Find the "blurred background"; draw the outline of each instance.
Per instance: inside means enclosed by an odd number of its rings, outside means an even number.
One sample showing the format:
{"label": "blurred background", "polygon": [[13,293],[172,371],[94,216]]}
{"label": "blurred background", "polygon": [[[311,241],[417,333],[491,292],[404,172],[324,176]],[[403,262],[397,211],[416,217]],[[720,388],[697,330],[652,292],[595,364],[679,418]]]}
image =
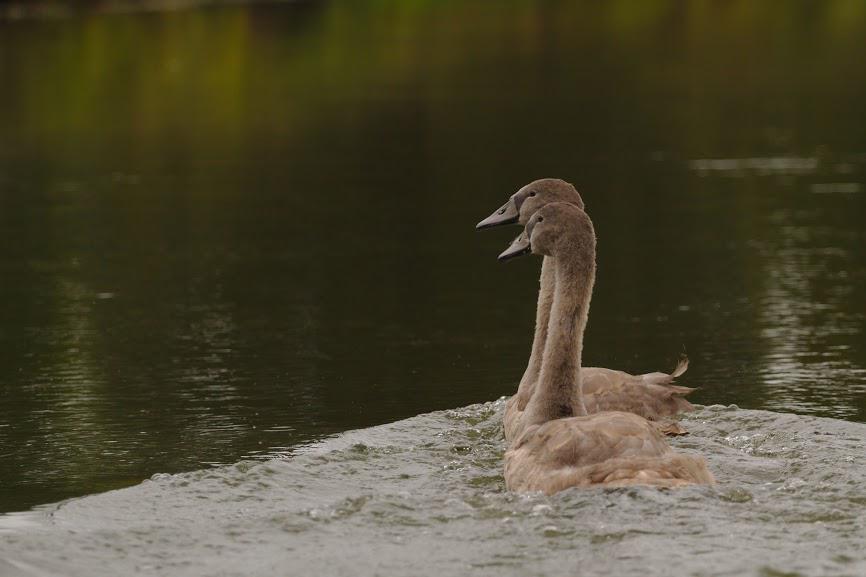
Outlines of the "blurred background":
{"label": "blurred background", "polygon": [[681,384],[700,387],[695,400],[866,422],[866,2],[610,0],[605,2],[336,0],[281,3],[107,2],[76,3],[0,2],[0,460],[0,512],[137,483],[150,475],[279,455],[328,434],[493,399],[514,392],[528,356],[540,262],[532,257],[501,265],[494,259],[519,228],[474,232],[474,225],[530,180],[553,175],[576,183],[599,234],[599,270],[584,354],[584,363],[640,372],[671,369],[684,350],[693,362]]}

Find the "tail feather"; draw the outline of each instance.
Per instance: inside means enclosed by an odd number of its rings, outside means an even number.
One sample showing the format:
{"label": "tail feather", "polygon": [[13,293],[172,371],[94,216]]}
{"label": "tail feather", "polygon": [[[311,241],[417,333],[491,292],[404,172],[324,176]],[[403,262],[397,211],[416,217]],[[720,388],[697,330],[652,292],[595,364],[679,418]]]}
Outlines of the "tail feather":
{"label": "tail feather", "polygon": [[686,372],[688,368],[689,364],[689,359],[684,353],[680,358],[674,370],[670,375],[671,378],[674,379],[680,376]]}
{"label": "tail feather", "polygon": [[688,368],[689,362],[687,357],[683,355],[672,373],[668,374],[659,372],[650,373],[642,375],[643,381],[649,384],[663,386],[669,391],[671,395],[684,396],[689,394],[697,389],[672,384],[675,379],[685,373]]}
{"label": "tail feather", "polygon": [[692,387],[688,387],[677,385],[666,385],[666,388],[670,391],[672,395],[682,396],[686,396],[698,389]]}

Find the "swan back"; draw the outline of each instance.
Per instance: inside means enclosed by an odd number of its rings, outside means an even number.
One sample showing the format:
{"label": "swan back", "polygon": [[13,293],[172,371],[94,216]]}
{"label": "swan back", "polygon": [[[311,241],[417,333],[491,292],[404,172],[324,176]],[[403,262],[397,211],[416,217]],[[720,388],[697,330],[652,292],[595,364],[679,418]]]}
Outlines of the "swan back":
{"label": "swan back", "polygon": [[556,420],[527,428],[505,455],[505,476],[508,489],[513,491],[554,493],[573,486],[605,485],[610,486],[638,485],[673,486],[713,483],[713,479],[703,459],[673,452],[655,427],[649,422],[634,414],[621,412],[608,412],[595,415]]}

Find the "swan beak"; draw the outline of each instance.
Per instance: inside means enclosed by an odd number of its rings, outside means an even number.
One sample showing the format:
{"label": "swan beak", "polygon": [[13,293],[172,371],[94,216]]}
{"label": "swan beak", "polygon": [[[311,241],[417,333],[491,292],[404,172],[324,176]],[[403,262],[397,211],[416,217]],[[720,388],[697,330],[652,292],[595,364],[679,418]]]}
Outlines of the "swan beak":
{"label": "swan beak", "polygon": [[498,260],[503,261],[507,260],[527,254],[531,251],[531,244],[529,236],[524,231],[513,241],[509,247],[498,256]]}
{"label": "swan beak", "polygon": [[476,230],[502,225],[511,224],[518,222],[519,216],[519,210],[515,201],[512,198],[499,209],[476,225]]}

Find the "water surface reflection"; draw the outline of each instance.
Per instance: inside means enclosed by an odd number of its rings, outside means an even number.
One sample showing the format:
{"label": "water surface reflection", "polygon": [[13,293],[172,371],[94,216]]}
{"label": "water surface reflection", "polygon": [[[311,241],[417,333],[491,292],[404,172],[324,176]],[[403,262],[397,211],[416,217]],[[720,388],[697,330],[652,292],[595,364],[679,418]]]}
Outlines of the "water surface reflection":
{"label": "water surface reflection", "polygon": [[599,275],[585,353],[588,362],[636,371],[668,369],[684,348],[693,360],[686,384],[700,386],[698,401],[866,420],[864,202],[866,68],[866,8],[859,2],[785,4],[660,2],[546,3],[386,2],[368,5],[339,0],[326,3],[262,4],[140,14],[79,13],[61,19],[0,21],[0,208],[0,444],[5,465],[0,478],[0,511],[138,482],[151,475],[282,452],[324,435],[510,394],[527,355],[538,262],[531,259],[504,267],[493,259],[514,231],[476,234],[472,225],[518,187],[542,175],[572,179],[583,192],[600,236]]}

